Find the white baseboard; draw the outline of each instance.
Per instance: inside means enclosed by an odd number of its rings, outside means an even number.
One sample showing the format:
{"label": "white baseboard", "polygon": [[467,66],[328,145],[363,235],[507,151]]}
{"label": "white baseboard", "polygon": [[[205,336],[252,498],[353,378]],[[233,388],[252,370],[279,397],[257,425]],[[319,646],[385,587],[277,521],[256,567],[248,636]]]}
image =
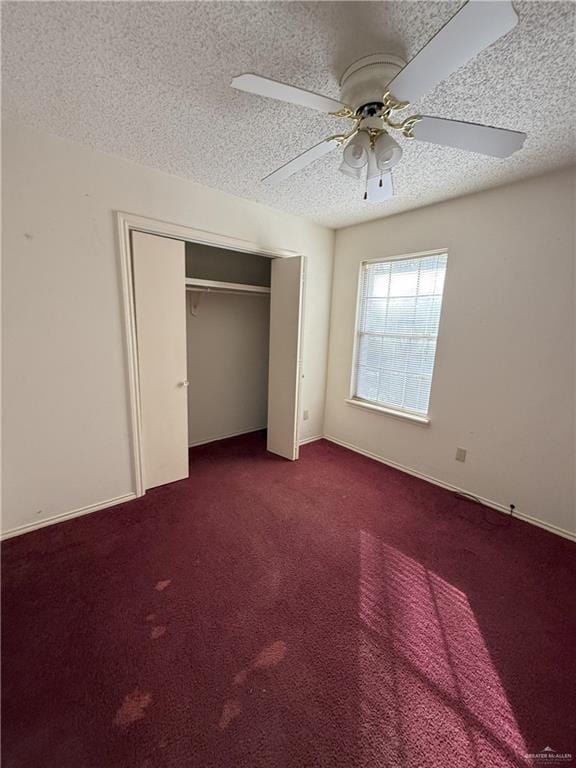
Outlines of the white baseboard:
{"label": "white baseboard", "polygon": [[40,520],[36,521],[2,532],[0,539],[4,540],[42,528],[62,522],[66,520],[78,517],[133,500],[137,498],[137,494],[133,493],[129,493],[108,500]]}
{"label": "white baseboard", "polygon": [[299,441],[299,445],[303,445],[319,440],[323,438],[323,435],[318,435],[310,437],[309,437]]}
{"label": "white baseboard", "polygon": [[[410,468],[349,443],[330,435],[324,435],[324,439],[367,457],[448,490],[472,496],[484,505],[506,514],[510,513],[509,507],[489,499],[480,496],[467,490],[443,481]],[[521,512],[516,508],[514,512],[514,517],[576,542],[576,533],[571,532],[564,529]]]}
{"label": "white baseboard", "polygon": [[188,445],[189,448],[207,444],[221,440],[230,438],[246,434],[250,434],[254,432],[265,430],[267,428],[267,424],[262,426],[233,432],[193,442]]}
{"label": "white baseboard", "polygon": [[[472,495],[484,505],[509,515],[509,508],[495,501],[478,496],[467,490],[440,480],[356,446],[329,435],[319,435],[300,441],[300,446],[323,438],[345,448],[438,486],[454,492]],[[127,502],[137,498],[137,494],[129,493],[108,500],[10,529],[1,533],[0,539],[4,540],[71,519]],[[514,513],[514,517],[558,535],[572,541],[576,541],[576,534],[544,521],[526,514],[516,509]],[[212,442],[241,434],[249,434],[244,432],[240,432],[205,441]],[[195,443],[198,445],[206,443]]]}

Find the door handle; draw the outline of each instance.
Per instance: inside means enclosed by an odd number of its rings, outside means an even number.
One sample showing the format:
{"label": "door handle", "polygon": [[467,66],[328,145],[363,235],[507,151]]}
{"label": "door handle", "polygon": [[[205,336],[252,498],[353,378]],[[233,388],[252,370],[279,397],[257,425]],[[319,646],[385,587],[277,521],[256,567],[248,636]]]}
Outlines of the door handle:
{"label": "door handle", "polygon": [[188,387],[189,385],[189,381],[187,380],[185,380],[178,383],[179,388],[180,387]]}

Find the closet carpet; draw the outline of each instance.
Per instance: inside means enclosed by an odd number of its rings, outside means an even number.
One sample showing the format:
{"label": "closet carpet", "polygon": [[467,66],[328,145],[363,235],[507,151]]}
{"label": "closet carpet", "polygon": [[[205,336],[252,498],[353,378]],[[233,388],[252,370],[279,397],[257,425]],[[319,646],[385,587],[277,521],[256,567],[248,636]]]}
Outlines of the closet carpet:
{"label": "closet carpet", "polygon": [[255,433],[191,450],[191,479],[150,491],[144,498],[9,540],[3,545],[3,768],[307,768],[349,766],[368,768],[491,768],[540,764],[525,756],[547,747],[576,756],[575,544],[537,528],[459,498],[448,492],[322,440],[302,447],[300,462],[292,463],[266,453],[264,434]]}

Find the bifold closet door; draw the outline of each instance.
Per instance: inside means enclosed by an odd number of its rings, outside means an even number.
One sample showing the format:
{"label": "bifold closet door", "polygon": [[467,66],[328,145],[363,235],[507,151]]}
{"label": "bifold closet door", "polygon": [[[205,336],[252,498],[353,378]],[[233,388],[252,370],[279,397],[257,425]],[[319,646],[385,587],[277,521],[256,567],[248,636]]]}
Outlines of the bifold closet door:
{"label": "bifold closet door", "polygon": [[300,350],[303,265],[303,257],[275,258],[271,266],[270,337],[267,450],[291,460],[297,459],[299,447],[298,435],[299,417]]}
{"label": "bifold closet door", "polygon": [[165,484],[188,477],[188,426],[185,271],[185,243],[180,241],[144,233],[132,232],[132,253],[140,393],[142,449],[144,484],[146,489]]}

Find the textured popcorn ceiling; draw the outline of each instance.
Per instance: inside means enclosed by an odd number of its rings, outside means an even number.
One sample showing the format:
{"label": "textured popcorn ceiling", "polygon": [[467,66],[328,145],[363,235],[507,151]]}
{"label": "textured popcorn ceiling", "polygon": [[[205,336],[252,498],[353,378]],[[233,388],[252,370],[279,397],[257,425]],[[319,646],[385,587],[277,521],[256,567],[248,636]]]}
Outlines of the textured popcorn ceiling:
{"label": "textured popcorn ceiling", "polygon": [[460,6],[461,2],[156,2],[3,2],[3,110],[7,117],[110,153],[336,227],[403,211],[549,170],[575,161],[574,3],[518,0],[515,5],[520,18],[518,27],[412,107],[417,112],[523,130],[529,135],[524,149],[508,159],[500,160],[416,142],[403,141],[404,155],[395,172],[395,200],[373,205],[362,200],[363,186],[338,172],[339,150],[272,190],[258,180],[300,152],[349,124],[313,111],[235,91],[228,86],[234,74],[254,72],[338,98],[338,76],[354,59],[381,50],[411,58]]}

